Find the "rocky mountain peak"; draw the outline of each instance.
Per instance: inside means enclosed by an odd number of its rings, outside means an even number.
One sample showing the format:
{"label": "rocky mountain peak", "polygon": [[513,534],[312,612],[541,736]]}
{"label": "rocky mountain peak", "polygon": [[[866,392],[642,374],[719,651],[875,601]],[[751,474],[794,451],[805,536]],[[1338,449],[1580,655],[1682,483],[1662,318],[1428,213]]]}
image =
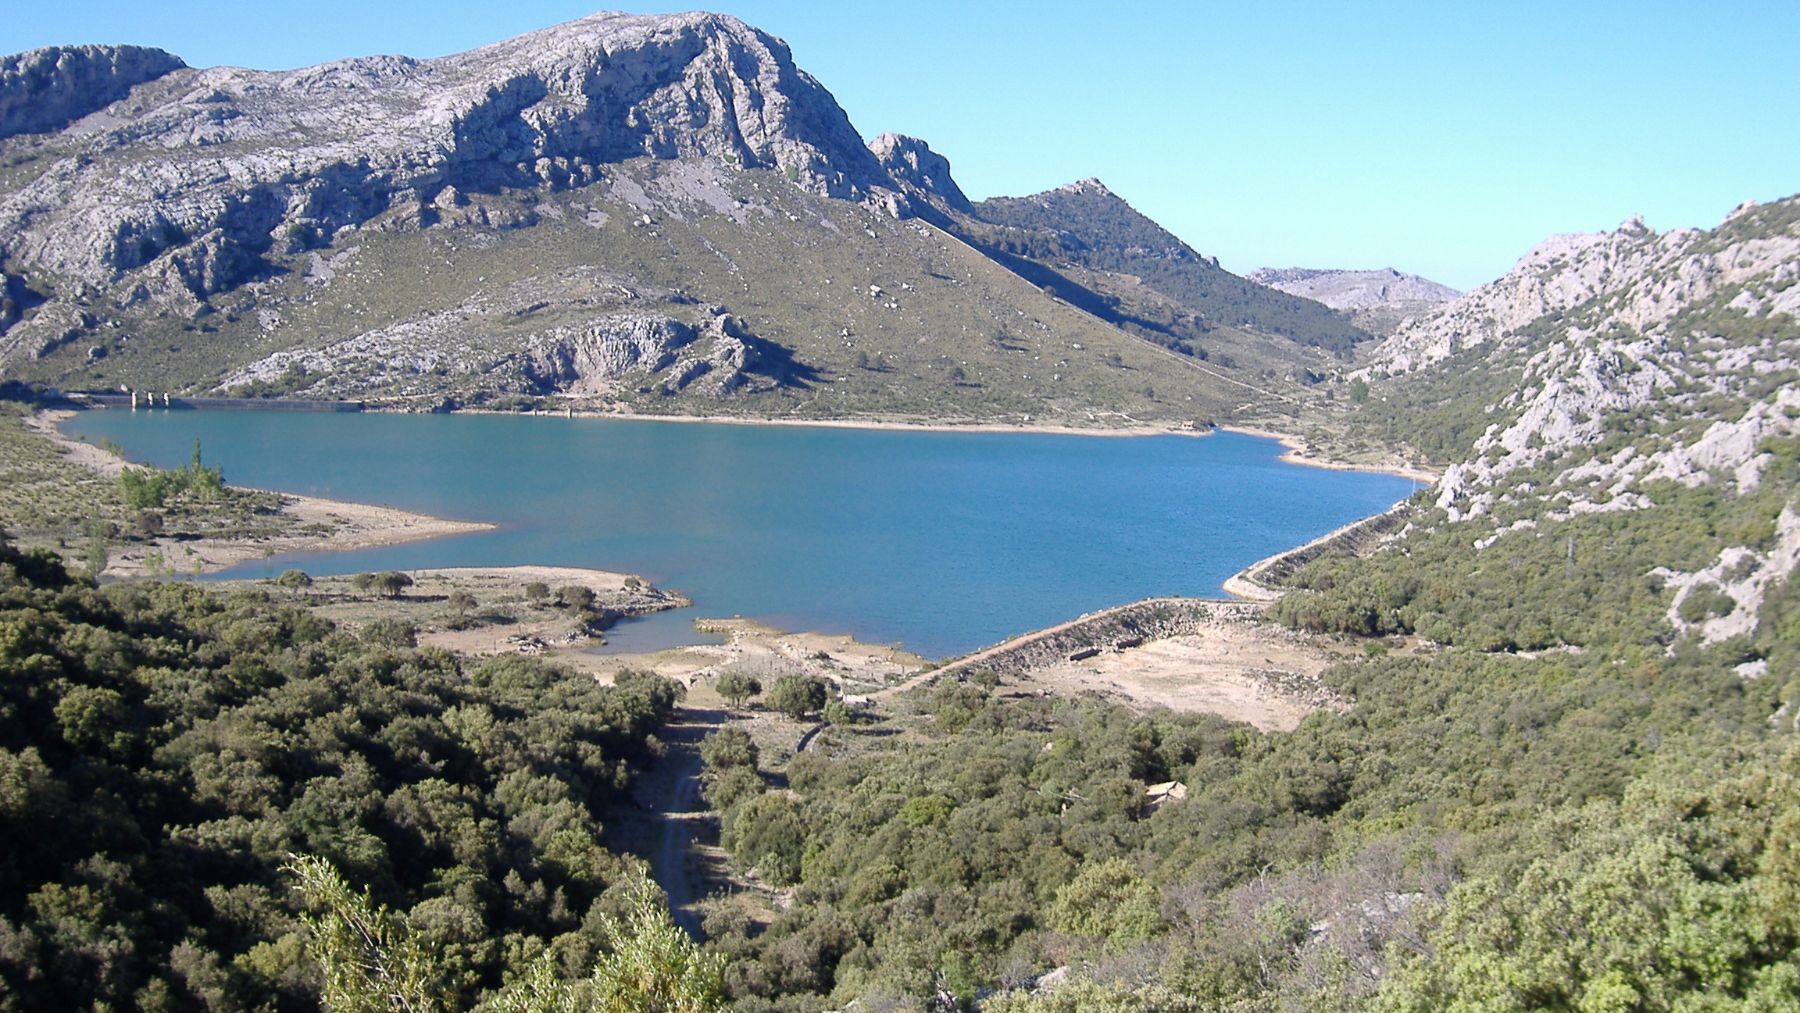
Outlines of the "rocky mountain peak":
{"label": "rocky mountain peak", "polygon": [[125,96],[132,87],[186,67],[182,60],[161,50],[134,46],[90,46],[47,47],[0,59],[0,139],[59,128]]}
{"label": "rocky mountain peak", "polygon": [[829,92],[796,65],[786,44],[731,17],[710,14],[640,15],[602,13],[472,51],[426,61],[390,56],[350,59],[282,73],[223,68],[175,73],[181,62],[158,51],[121,48],[41,51],[0,62],[0,121],[13,133],[77,121],[43,140],[35,174],[15,175],[0,202],[0,230],[12,262],[109,288],[131,281],[152,299],[174,291],[199,301],[255,277],[266,254],[321,246],[342,230],[379,219],[427,225],[442,192],[491,193],[508,188],[573,189],[596,181],[609,164],[644,156],[775,170],[816,195],[877,201],[893,214],[904,213],[905,201]]}
{"label": "rocky mountain peak", "polygon": [[1086,195],[1117,199],[1116,195],[1102,181],[1095,177],[1090,177],[1055,188],[1054,193],[1073,195]]}
{"label": "rocky mountain peak", "polygon": [[883,133],[868,145],[884,170],[896,181],[909,189],[942,198],[950,207],[960,211],[970,211],[970,203],[952,177],[950,163],[945,157],[931,150],[926,142],[918,138],[892,133]]}

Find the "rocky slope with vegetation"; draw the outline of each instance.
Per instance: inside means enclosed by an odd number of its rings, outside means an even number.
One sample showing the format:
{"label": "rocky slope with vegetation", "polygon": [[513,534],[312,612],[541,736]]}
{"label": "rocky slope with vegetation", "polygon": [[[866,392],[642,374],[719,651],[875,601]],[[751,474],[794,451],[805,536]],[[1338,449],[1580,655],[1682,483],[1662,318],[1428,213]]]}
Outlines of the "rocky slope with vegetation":
{"label": "rocky slope with vegetation", "polygon": [[[1025,233],[1061,227],[1100,274],[1168,265],[1122,308],[1105,283],[1046,284],[1034,255],[970,247],[969,202],[925,143],[886,134],[867,147],[828,91],[795,65],[785,44],[728,16],[601,14],[467,53],[435,59],[362,57],[288,72],[188,68],[165,54],[133,49],[44,50],[14,58],[0,84],[5,124],[0,143],[0,367],[8,376],[60,386],[364,398],[407,407],[512,406],[551,396],[582,407],[707,414],[1055,420],[1084,425],[1213,420],[1249,400],[1304,399],[1329,360],[1319,350],[1359,336],[1329,311],[1222,273],[1143,218],[1064,208],[1081,221],[1033,220]],[[1205,334],[1210,363],[1165,351],[1194,352],[1188,334]]]}
{"label": "rocky slope with vegetation", "polygon": [[1655,234],[1634,221],[1615,233],[1555,238],[1532,251],[1510,274],[1408,327],[1378,350],[1376,392],[1368,413],[1376,426],[1384,416],[1431,417],[1439,436],[1433,451],[1453,461],[1432,494],[1444,520],[1482,549],[1512,540],[1553,538],[1570,526],[1569,566],[1582,564],[1574,522],[1630,526],[1679,508],[1714,527],[1702,553],[1672,552],[1657,573],[1643,575],[1675,591],[1667,616],[1677,631],[1698,630],[1708,642],[1753,635],[1766,597],[1785,583],[1800,558],[1800,519],[1782,471],[1800,433],[1800,338],[1795,332],[1800,261],[1800,198],[1738,208],[1718,229]]}
{"label": "rocky slope with vegetation", "polygon": [[[1151,332],[1163,332],[1176,342],[1187,335],[1197,339],[1218,327],[1245,328],[1343,356],[1370,335],[1320,303],[1281,292],[1224,270],[1214,257],[1206,257],[1140,213],[1095,178],[1021,198],[996,197],[977,204],[965,225],[973,240],[1073,302],[1088,288],[1101,316]],[[1159,319],[1151,301],[1131,293],[1139,285],[1183,310]],[[1148,310],[1149,319],[1131,319]]]}

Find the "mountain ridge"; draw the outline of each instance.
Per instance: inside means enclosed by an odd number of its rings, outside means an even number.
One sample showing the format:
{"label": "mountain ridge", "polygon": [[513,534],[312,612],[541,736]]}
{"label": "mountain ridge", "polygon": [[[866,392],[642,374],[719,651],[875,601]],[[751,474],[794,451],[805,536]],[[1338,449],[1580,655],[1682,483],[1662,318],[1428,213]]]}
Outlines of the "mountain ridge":
{"label": "mountain ridge", "polygon": [[[856,414],[939,412],[982,419],[1050,413],[1077,423],[1092,416],[1191,422],[1219,418],[1252,391],[1286,386],[1283,403],[1331,367],[1303,340],[1293,349],[1219,312],[1102,272],[1066,272],[981,245],[948,162],[921,140],[883,134],[867,145],[826,89],[794,63],[786,44],[729,16],[601,14],[433,60],[366,56],[283,72],[159,65],[116,100],[96,91],[73,124],[0,140],[0,363],[15,377],[59,385],[351,396],[401,405],[450,406],[556,395],[645,411]],[[941,260],[946,237],[969,242],[1015,277]],[[1125,336],[1201,358],[1218,353],[1206,367],[1134,351]],[[1198,261],[1181,241],[1158,230],[1161,256]],[[1242,367],[1266,376],[1225,382],[1219,373]],[[1049,367],[999,365],[1022,354]],[[1103,187],[1091,196],[1127,206]],[[1074,388],[1098,398],[1084,409]]]}
{"label": "mountain ridge", "polygon": [[[1191,322],[1200,333],[1219,325],[1251,328],[1340,354],[1371,335],[1314,300],[1289,295],[1233,274],[1132,207],[1097,178],[1091,177],[1024,197],[994,197],[974,204],[972,235],[988,247],[1010,256],[1024,257],[1059,274],[1065,265],[1127,277],[1186,307],[1197,318]],[[1102,299],[1120,297],[1111,285],[1100,285]]]}

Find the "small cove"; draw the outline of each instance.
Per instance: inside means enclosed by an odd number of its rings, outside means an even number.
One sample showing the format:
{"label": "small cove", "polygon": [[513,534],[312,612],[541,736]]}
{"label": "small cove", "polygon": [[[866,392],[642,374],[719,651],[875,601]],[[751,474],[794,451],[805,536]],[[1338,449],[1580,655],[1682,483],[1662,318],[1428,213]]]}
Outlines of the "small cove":
{"label": "small cove", "polygon": [[1276,441],[1237,434],[1108,437],[1030,433],[973,433],[482,415],[418,415],[200,411],[89,411],[63,424],[71,436],[117,442],[132,460],[170,467],[186,462],[196,438],[231,483],[393,506],[438,516],[494,523],[494,531],[352,552],[279,556],[238,567],[227,576],[261,576],[297,566],[314,573],[538,563],[632,572],[692,597],[695,608],[614,632],[615,648],[629,647],[635,635],[667,644],[694,617],[743,615],[782,628],[852,633],[867,642],[898,642],[928,657],[957,654],[1088,611],[1153,595],[1217,596],[1223,580],[1246,564],[1389,506],[1412,492],[1413,482],[1391,475],[1314,469],[1282,462]]}

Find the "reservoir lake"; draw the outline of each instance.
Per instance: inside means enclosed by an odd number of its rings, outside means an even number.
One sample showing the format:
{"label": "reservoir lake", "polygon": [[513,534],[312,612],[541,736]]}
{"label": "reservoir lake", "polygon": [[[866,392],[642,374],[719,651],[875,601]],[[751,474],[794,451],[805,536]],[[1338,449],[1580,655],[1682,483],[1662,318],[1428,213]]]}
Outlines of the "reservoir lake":
{"label": "reservoir lake", "polygon": [[646,650],[704,639],[691,629],[695,617],[744,615],[783,629],[850,633],[869,643],[899,643],[930,658],[956,655],[1096,609],[1155,595],[1220,596],[1222,581],[1252,562],[1394,505],[1417,487],[1405,477],[1289,465],[1277,441],[1237,434],[1142,436],[920,431],[513,416],[101,410],[80,412],[61,427],[78,439],[116,441],[133,461],[178,468],[201,440],[205,459],[235,484],[397,507],[441,517],[493,523],[493,531],[359,551],[276,556],[237,567],[223,577],[264,577],[294,566],[318,575],[447,566],[562,565],[635,573],[693,598],[694,607],[619,625],[607,634],[613,650]]}

